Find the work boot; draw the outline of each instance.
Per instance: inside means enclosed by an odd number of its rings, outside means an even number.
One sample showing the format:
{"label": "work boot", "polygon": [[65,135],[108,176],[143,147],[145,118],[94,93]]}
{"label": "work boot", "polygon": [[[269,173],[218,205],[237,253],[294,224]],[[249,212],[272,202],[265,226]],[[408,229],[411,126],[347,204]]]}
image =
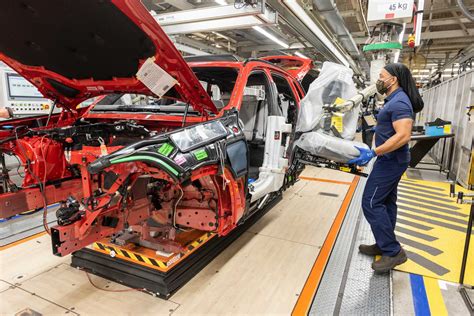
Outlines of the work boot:
{"label": "work boot", "polygon": [[359,244],[359,252],[360,252],[365,255],[371,256],[382,255],[382,250],[376,245],[378,244],[368,245],[361,244],[360,246]]}
{"label": "work boot", "polygon": [[388,272],[392,269],[398,265],[405,263],[407,261],[407,257],[405,252],[402,248],[399,253],[393,257],[389,256],[382,256],[381,259],[372,263],[372,267],[376,274],[383,274]]}

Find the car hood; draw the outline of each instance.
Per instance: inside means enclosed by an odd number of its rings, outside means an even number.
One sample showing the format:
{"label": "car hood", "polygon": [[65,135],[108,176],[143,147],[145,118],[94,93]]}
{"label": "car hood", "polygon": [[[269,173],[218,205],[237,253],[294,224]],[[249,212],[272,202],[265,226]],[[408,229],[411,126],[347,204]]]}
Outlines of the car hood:
{"label": "car hood", "polygon": [[160,96],[170,89],[175,90],[183,101],[188,102],[197,110],[217,113],[217,109],[204,89],[175,46],[140,1],[123,0],[101,1],[52,0],[45,1],[26,0],[22,1],[0,1],[0,58],[37,87],[47,97],[56,101],[60,105],[74,111],[77,104],[92,97],[109,93],[133,93],[154,94]]}

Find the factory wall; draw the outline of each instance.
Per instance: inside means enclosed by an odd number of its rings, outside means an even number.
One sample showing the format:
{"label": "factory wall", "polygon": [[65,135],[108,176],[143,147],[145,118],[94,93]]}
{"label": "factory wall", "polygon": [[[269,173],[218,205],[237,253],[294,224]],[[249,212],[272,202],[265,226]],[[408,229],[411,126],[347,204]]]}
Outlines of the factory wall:
{"label": "factory wall", "polygon": [[[474,116],[470,122],[467,113],[467,107],[474,104],[474,70],[461,74],[457,77],[444,82],[423,92],[423,98],[425,102],[425,108],[418,116],[417,121],[417,125],[422,125],[426,122],[430,122],[438,118],[452,122],[452,131],[455,135],[454,139],[449,140],[444,151],[443,169],[447,170],[450,166],[450,178],[457,181],[465,187],[474,186],[473,154],[474,132]],[[443,154],[443,141],[439,141],[437,145],[431,150],[430,155],[437,163],[441,162]],[[454,145],[453,159],[450,165],[449,158],[450,148]]]}

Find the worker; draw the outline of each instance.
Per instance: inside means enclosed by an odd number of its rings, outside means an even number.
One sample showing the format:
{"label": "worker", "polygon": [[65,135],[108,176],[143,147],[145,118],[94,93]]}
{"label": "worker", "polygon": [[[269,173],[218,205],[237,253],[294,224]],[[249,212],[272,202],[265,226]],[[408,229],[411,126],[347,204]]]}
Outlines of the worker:
{"label": "worker", "polygon": [[4,108],[0,108],[0,118],[5,119],[9,119],[14,117],[13,112],[11,108],[9,107],[2,107]]}
{"label": "worker", "polygon": [[397,240],[394,232],[396,224],[397,210],[397,188],[401,177],[408,167],[410,159],[410,154],[408,144],[411,136],[414,114],[420,111],[423,107],[423,101],[418,91],[411,73],[405,65],[396,63],[387,65],[383,68],[376,84],[378,92],[386,95],[384,105],[377,117],[377,124],[375,130],[375,148],[371,150],[358,147],[361,156],[348,162],[362,166],[367,164],[371,159],[377,157],[372,170],[367,180],[362,200],[362,206],[364,215],[371,227],[376,243],[372,245],[359,245],[359,252],[371,256],[381,255],[380,259],[371,264],[376,273],[385,273],[407,260],[406,254]]}

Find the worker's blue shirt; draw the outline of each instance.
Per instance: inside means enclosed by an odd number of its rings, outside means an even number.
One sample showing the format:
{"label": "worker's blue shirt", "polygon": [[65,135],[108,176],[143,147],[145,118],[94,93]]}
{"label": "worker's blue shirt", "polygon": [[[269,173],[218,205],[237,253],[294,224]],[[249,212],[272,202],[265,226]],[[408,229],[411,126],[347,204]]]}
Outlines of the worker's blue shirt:
{"label": "worker's blue shirt", "polygon": [[[385,104],[377,116],[377,125],[375,129],[375,145],[378,147],[384,143],[396,133],[392,123],[398,120],[408,118],[413,118],[414,114],[411,102],[409,98],[402,88],[398,88],[385,99]],[[400,163],[407,163],[410,159],[409,148],[407,144],[394,151],[383,155],[382,154],[381,159],[395,159]]]}

